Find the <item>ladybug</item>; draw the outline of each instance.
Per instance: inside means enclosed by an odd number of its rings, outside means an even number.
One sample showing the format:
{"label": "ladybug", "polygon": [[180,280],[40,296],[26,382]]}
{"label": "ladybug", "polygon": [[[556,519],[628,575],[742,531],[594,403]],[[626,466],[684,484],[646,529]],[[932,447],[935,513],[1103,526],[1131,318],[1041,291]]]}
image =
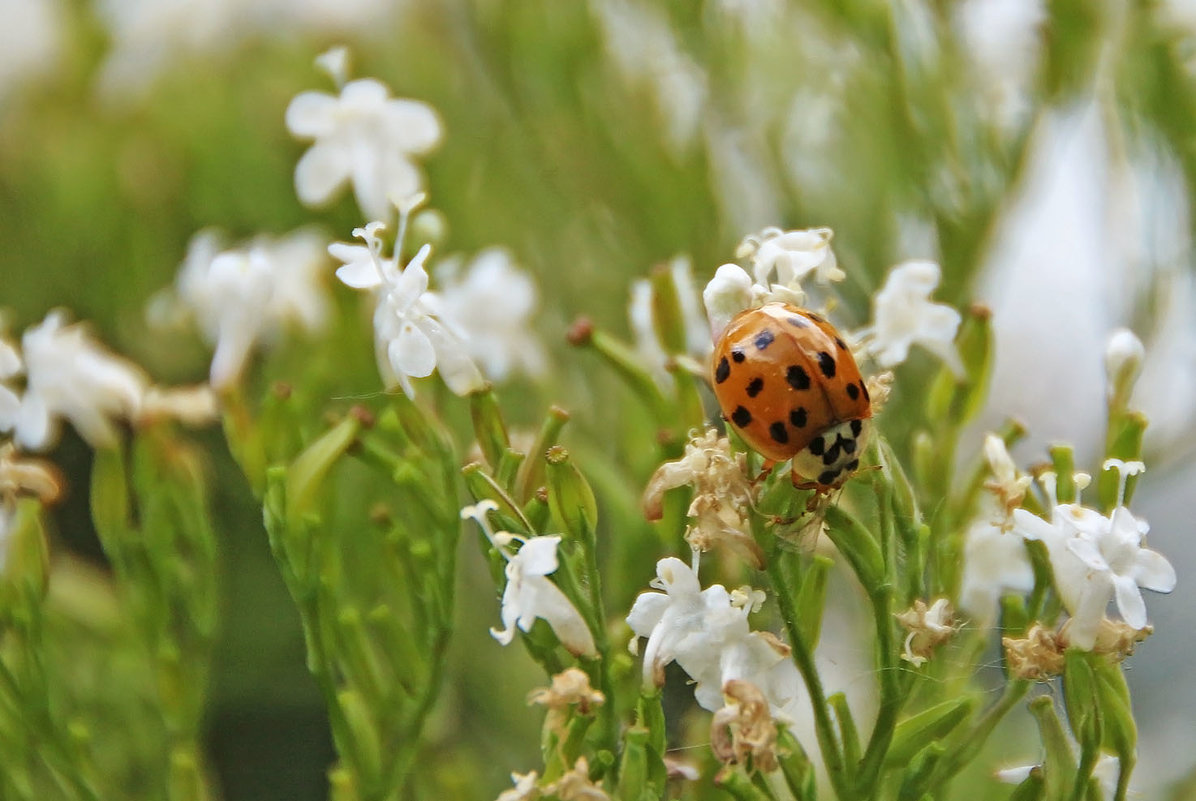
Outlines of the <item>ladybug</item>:
{"label": "ladybug", "polygon": [[841,486],[858,467],[872,412],[869,394],[852,353],[836,329],[819,314],[784,303],[776,302],[742,312],[733,318],[716,344],[712,361],[712,385],[724,418],[738,431],[748,445],[774,463],[792,459],[792,479],[795,486],[824,493]]}

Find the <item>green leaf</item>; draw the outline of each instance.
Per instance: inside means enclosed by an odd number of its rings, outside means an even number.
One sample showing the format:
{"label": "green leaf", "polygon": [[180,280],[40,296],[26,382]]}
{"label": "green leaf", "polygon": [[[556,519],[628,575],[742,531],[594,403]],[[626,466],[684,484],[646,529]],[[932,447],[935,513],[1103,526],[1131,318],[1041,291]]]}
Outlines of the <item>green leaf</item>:
{"label": "green leaf", "polygon": [[969,697],[959,697],[938,704],[905,719],[897,724],[885,761],[888,767],[896,767],[907,763],[926,746],[947,736],[970,716],[976,703]]}

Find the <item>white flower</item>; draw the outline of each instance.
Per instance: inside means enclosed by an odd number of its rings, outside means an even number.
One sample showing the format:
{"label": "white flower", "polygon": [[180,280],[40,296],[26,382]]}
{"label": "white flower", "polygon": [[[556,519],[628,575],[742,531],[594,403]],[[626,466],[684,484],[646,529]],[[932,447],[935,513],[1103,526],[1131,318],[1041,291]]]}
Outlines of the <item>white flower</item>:
{"label": "white flower", "polygon": [[1001,525],[994,523],[994,517],[999,517],[998,510],[992,508],[991,513],[985,512],[966,530],[965,539],[959,605],[978,627],[989,627],[995,622],[1000,597],[1008,592],[1028,593],[1034,586],[1034,576],[1023,538],[1015,533],[1004,531]]}
{"label": "white flower", "polygon": [[[15,395],[10,388],[0,394],[0,431],[13,431],[15,443],[32,451],[48,449],[57,442],[60,418],[67,418],[83,438],[96,447],[112,444],[116,437],[115,419],[135,419],[148,379],[137,366],[103,348],[82,324],[67,324],[65,312],[58,310],[48,314],[42,323],[28,329],[21,338],[24,361],[25,387],[18,405],[13,403]],[[11,347],[0,349],[0,370],[7,368],[7,377],[0,372],[0,381],[16,377]]]}
{"label": "white flower", "polygon": [[929,301],[941,278],[939,265],[931,261],[913,260],[898,265],[891,270],[884,286],[874,298],[874,324],[856,335],[867,338],[868,350],[883,368],[893,367],[906,360],[911,345],[919,344],[939,356],[956,372],[961,374],[963,369],[954,341],[961,319],[959,312],[948,306]]}
{"label": "white flower", "polygon": [[796,696],[796,675],[789,676],[792,663],[785,659],[788,651],[770,635],[751,631],[747,621],[748,607],[734,605],[730,595],[721,584],[701,590],[696,572],[678,558],[668,556],[657,563],[657,577],[651,585],[663,592],[641,592],[626,619],[637,637],[648,637],[643,656],[643,682],[648,686],[663,684],[665,665],[675,660],[695,682],[695,698],[701,707],[714,711],[724,704],[722,689],[725,682],[734,679],[748,680],[762,689],[775,707],[782,708]]}
{"label": "white flower", "polygon": [[[382,243],[377,234],[384,226],[376,221],[353,232],[367,243],[365,247],[338,242],[329,247],[329,252],[345,264],[337,270],[337,277],[349,287],[373,290],[376,300],[374,319],[376,355],[380,373],[388,387],[399,385],[407,395],[413,394],[410,377],[427,377],[436,369],[453,393],[464,395],[481,388],[485,382],[469,354],[461,335],[443,323],[436,314],[440,301],[428,288],[429,278],[424,265],[431,251],[430,245],[424,245],[401,272],[393,259],[382,259]],[[404,221],[409,208],[404,207],[401,215]]]}
{"label": "white flower", "polygon": [[748,237],[741,243],[736,252],[737,257],[751,257],[754,279],[757,284],[766,287],[776,283],[797,290],[803,281],[812,273],[816,281],[823,284],[844,280],[845,274],[838,266],[831,244],[833,232],[830,228],[821,228],[785,231],[775,227],[764,229],[760,234]]}
{"label": "white flower", "polygon": [[912,607],[894,615],[898,622],[906,629],[908,633],[903,645],[902,659],[911,662],[915,667],[919,667],[930,659],[937,647],[951,638],[955,631],[954,612],[948,599],[944,597],[937,599],[929,606],[919,598]]}
{"label": "white flower", "polygon": [[192,314],[206,339],[215,346],[209,381],[218,390],[237,382],[254,347],[260,342],[277,340],[289,324],[310,332],[321,329],[329,312],[324,275],[328,265],[323,238],[311,230],[299,230],[278,238],[261,235],[243,246],[222,251],[219,234],[207,229],[193,236],[174,288],[174,299],[156,299],[149,313],[155,323],[174,314],[173,304]]}
{"label": "white flower", "polygon": [[4,24],[0,26],[0,104],[5,101],[10,92],[20,89],[25,81],[49,70],[61,57],[64,34],[67,29],[61,4],[53,0],[16,0],[0,3]]}
{"label": "white flower", "polygon": [[1142,470],[1141,463],[1122,463],[1110,459],[1105,468],[1117,468],[1121,475],[1121,489],[1117,506],[1108,518],[1079,504],[1056,505],[1048,522],[1024,510],[1014,511],[1014,528],[1027,539],[1042,541],[1047,547],[1057,590],[1071,617],[1066,634],[1071,645],[1090,651],[1095,645],[1098,629],[1109,602],[1115,599],[1124,622],[1136,630],[1147,626],[1146,611],[1140,588],[1166,593],[1174,589],[1176,578],[1174,567],[1160,554],[1141,545],[1149,527],[1147,523],[1134,517],[1121,503],[1126,477]]}
{"label": "white flower", "polygon": [[545,371],[545,356],[543,347],[529,329],[529,323],[537,305],[537,287],[530,275],[518,268],[507,249],[493,247],[482,251],[463,269],[460,260],[444,261],[436,269],[439,286],[439,316],[464,334],[465,349],[489,378],[498,381],[519,370],[534,377]]}
{"label": "white flower", "polygon": [[[513,640],[516,626],[524,632],[529,631],[537,618],[545,619],[564,647],[576,655],[595,656],[596,650],[592,635],[584,619],[565,594],[547,577],[559,568],[557,549],[561,540],[559,536],[520,537],[504,532],[493,532],[486,515],[496,507],[492,501],[483,500],[475,506],[466,506],[461,513],[462,519],[474,519],[482,528],[487,537],[507,561],[505,572],[507,580],[501,606],[502,629],[491,629],[492,637],[505,646]],[[513,556],[507,550],[514,541],[523,544]]]}
{"label": "white flower", "polygon": [[[659,341],[653,305],[653,288],[651,279],[643,278],[632,282],[628,310],[628,318],[641,360],[651,367],[658,380],[667,383],[671,381],[667,368],[669,357]],[[685,335],[685,352],[700,361],[707,359],[712,349],[709,324],[704,315],[694,282],[691,261],[686,256],[677,256],[669,263],[668,268],[678,298]]]}
{"label": "white flower", "polygon": [[718,268],[714,276],[704,288],[703,298],[710,324],[712,339],[717,341],[732,319],[741,312],[752,306],[754,299],[754,287],[751,276],[736,264],[724,264]]}
{"label": "white flower", "polygon": [[296,165],[295,188],[301,201],[311,206],[331,201],[348,181],[352,182],[358,206],[367,218],[382,219],[390,213],[392,199],[407,197],[419,191],[423,179],[412,158],[430,152],[442,139],[442,128],[439,118],[431,107],[419,101],[392,97],[384,84],[371,78],[348,82],[337,96],[315,91],[302,92],[292,100],[286,112],[286,127],[296,138],[316,140]]}

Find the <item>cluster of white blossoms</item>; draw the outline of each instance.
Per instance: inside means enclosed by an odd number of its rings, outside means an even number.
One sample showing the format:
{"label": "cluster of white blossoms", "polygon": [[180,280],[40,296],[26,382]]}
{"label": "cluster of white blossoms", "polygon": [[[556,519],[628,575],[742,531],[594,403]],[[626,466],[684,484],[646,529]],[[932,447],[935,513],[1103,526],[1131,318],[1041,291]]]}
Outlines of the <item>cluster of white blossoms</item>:
{"label": "cluster of white blossoms", "polygon": [[[807,298],[802,283],[810,279],[825,287],[845,277],[831,246],[833,232],[828,228],[786,231],[772,227],[745,239],[736,252],[738,257],[750,259],[751,273],[734,263],[720,266],[703,293],[713,339],[717,340],[730,321],[741,312],[773,301],[802,306]],[[935,262],[916,260],[894,266],[874,300],[873,323],[849,336],[883,368],[892,368],[904,362],[912,345],[918,344],[937,355],[955,371],[962,369],[954,341],[961,319],[959,312],[947,305],[933,302],[930,298],[941,279],[941,270]]]}
{"label": "cluster of white blossoms", "polygon": [[525,632],[529,632],[537,617],[547,622],[563,646],[575,655],[593,656],[597,653],[593,637],[583,617],[562,591],[548,577],[559,569],[557,550],[561,541],[561,536],[538,536],[525,538],[502,531],[494,531],[488,520],[488,514],[498,508],[494,501],[485,500],[461,510],[461,518],[475,520],[487,538],[507,562],[505,572],[507,580],[501,604],[502,629],[491,629],[492,636],[504,646],[513,641],[516,627]]}
{"label": "cluster of white blossoms", "polygon": [[640,593],[626,619],[636,638],[648,638],[643,654],[643,682],[646,687],[661,686],[667,664],[674,661],[695,681],[695,699],[701,707],[715,712],[724,705],[724,685],[731,680],[747,681],[764,693],[775,716],[792,719],[796,713],[793,707],[806,698],[799,674],[789,656],[789,648],[768,632],[751,630],[747,616],[762,600],[760,592],[729,592],[719,583],[702,590],[696,570],[675,557],[666,557],[657,563],[657,577],[650,585],[658,590]]}
{"label": "cluster of white blossoms", "polygon": [[192,239],[172,290],[154,297],[148,312],[151,321],[159,326],[173,325],[191,317],[214,350],[209,379],[214,389],[223,390],[237,384],[256,345],[278,341],[289,327],[313,334],[323,329],[329,313],[327,278],[329,265],[324,238],[312,229],[301,229],[280,237],[261,235],[247,243],[233,247],[223,247],[221,235],[211,229],[198,232]]}
{"label": "cluster of white blossoms", "polygon": [[92,447],[106,447],[116,442],[119,422],[138,424],[150,417],[173,416],[199,424],[215,418],[215,400],[204,387],[169,391],[153,386],[143,369],[106,349],[83,323],[70,323],[64,310],[50,311],[44,320],[25,331],[19,350],[14,344],[0,339],[0,433],[8,433],[19,448],[34,451],[48,450],[58,443],[62,422],[67,420]]}
{"label": "cluster of white blossoms", "polygon": [[[1049,520],[1018,507],[1029,484],[1029,477],[1018,474],[1001,441],[991,434],[985,444],[996,480],[987,485],[1001,503],[987,503],[988,513],[975,521],[966,534],[960,605],[978,625],[989,626],[994,622],[999,598],[1008,592],[1025,593],[1034,588],[1034,575],[1023,540],[1041,540],[1049,554],[1055,587],[1070,617],[1065,629],[1067,644],[1090,651],[1094,647],[1110,601],[1114,600],[1125,624],[1136,631],[1146,629],[1148,621],[1140,588],[1169,593],[1176,586],[1176,573],[1164,556],[1142,545],[1150,526],[1132,514],[1123,504],[1126,479],[1145,470],[1143,463],[1108,459],[1103,468],[1119,473],[1117,506],[1107,515],[1077,503],[1058,503],[1055,494],[1056,475],[1046,472],[1039,477],[1049,509]],[[1078,490],[1087,486],[1091,478],[1081,472],[1073,478]]]}

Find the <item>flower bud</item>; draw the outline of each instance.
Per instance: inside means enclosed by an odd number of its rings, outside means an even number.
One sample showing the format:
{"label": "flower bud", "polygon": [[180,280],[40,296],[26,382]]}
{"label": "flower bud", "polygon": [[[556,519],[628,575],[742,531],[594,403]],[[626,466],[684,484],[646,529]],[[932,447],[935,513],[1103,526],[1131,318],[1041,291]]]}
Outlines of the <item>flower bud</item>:
{"label": "flower bud", "polygon": [[554,446],[546,452],[549,505],[553,516],[560,528],[578,542],[591,542],[596,530],[598,511],[595,497],[588,483],[569,458],[568,452],[560,446]]}
{"label": "flower bud", "polygon": [[1120,328],[1113,332],[1108,341],[1105,353],[1105,366],[1108,383],[1107,391],[1110,411],[1114,413],[1124,409],[1128,403],[1136,380],[1141,370],[1145,352],[1142,342],[1133,332],[1125,328]]}

